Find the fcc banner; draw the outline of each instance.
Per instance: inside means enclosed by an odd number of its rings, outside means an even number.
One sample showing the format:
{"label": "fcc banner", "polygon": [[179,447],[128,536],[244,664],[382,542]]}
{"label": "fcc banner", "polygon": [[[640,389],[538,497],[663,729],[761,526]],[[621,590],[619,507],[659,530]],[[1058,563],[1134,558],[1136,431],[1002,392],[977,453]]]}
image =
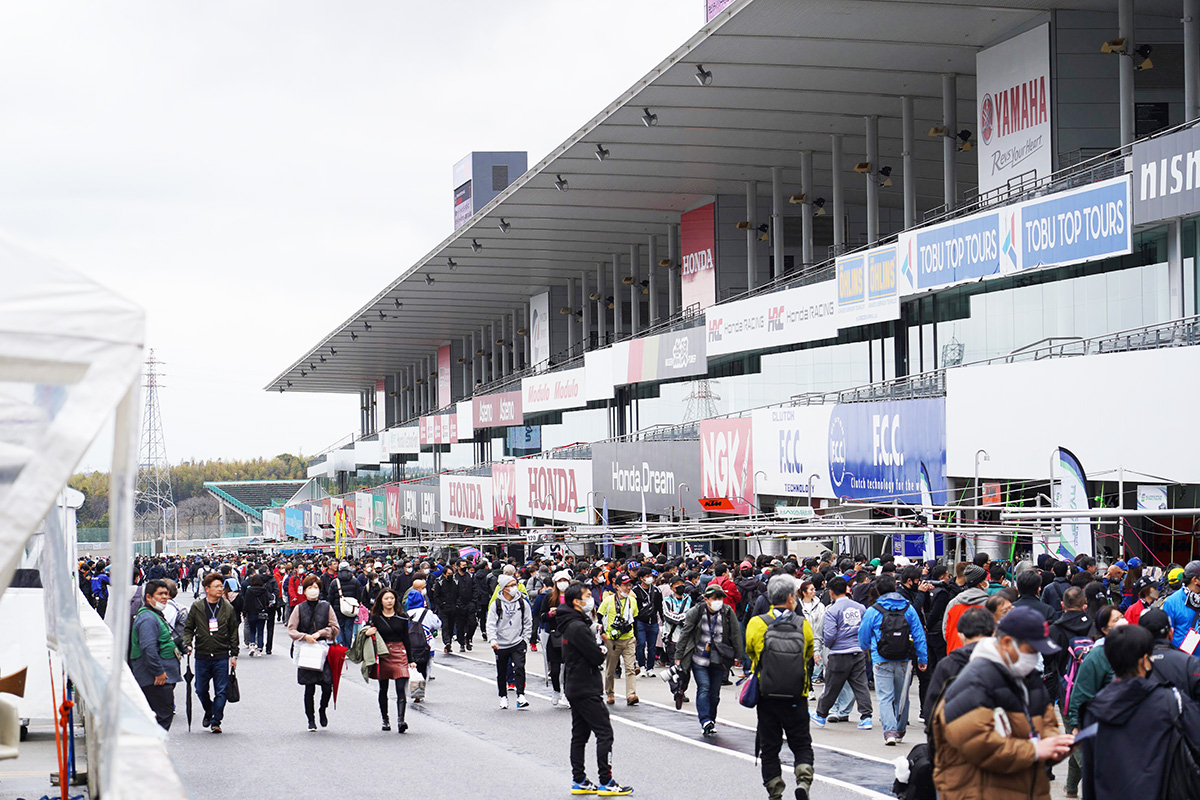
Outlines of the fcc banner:
{"label": "fcc banner", "polygon": [[1143,224],[1200,213],[1200,126],[1174,133],[1135,144],[1133,148],[1134,214],[1135,222]]}
{"label": "fcc banner", "polygon": [[946,503],[945,452],[945,403],[943,399],[873,402],[756,410],[753,414],[756,488],[761,495],[807,496],[810,479],[814,496],[866,500],[894,500],[915,505],[922,502],[922,465],[926,466],[934,504]]}
{"label": "fcc banner", "polygon": [[[979,189],[981,194],[1006,186],[1009,180],[1033,171],[1039,179],[1052,173],[1049,24],[1046,24],[977,53],[978,143]],[[955,137],[955,130],[947,133]]]}
{"label": "fcc banner", "polygon": [[707,355],[716,356],[836,337],[838,332],[836,314],[837,293],[835,280],[813,284],[715,306],[706,311]]}
{"label": "fcc banner", "polygon": [[526,458],[516,460],[516,484],[517,512],[522,515],[560,522],[587,523],[590,516],[586,507],[588,493],[593,485],[591,460],[562,460]]}
{"label": "fcc banner", "polygon": [[687,490],[701,485],[699,446],[697,441],[645,441],[641,442],[603,442],[592,445],[594,503],[599,506],[606,502],[610,509],[651,514],[667,514],[678,509],[681,492],[685,498],[696,496]]}

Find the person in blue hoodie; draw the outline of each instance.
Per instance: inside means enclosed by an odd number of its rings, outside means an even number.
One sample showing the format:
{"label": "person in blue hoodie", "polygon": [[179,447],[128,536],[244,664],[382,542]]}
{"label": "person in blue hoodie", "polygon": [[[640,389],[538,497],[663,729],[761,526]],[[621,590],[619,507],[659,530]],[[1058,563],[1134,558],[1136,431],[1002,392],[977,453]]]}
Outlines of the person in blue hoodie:
{"label": "person in blue hoodie", "polygon": [[1163,604],[1162,609],[1169,617],[1174,634],[1172,645],[1179,649],[1190,630],[1200,630],[1200,561],[1190,561],[1184,568],[1182,588],[1169,596]]}
{"label": "person in blue hoodie", "polygon": [[875,581],[879,599],[863,616],[858,635],[860,646],[871,654],[885,745],[894,745],[902,741],[907,728],[909,705],[908,689],[910,659],[915,647],[918,670],[926,670],[928,661],[926,638],[918,613],[907,600],[896,591],[895,577],[886,572]]}

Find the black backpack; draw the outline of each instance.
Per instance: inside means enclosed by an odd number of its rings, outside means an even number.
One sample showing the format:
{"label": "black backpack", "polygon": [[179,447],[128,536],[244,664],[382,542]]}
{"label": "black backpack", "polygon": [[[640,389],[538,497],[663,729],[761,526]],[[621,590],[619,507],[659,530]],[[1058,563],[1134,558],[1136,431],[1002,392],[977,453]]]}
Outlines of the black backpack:
{"label": "black backpack", "polygon": [[899,800],[936,800],[937,796],[932,777],[933,773],[933,749],[926,743],[920,743],[913,747],[907,756],[908,769],[909,773],[907,781],[902,782],[897,778],[893,785],[893,792]]}
{"label": "black backpack", "polygon": [[1167,771],[1163,776],[1161,789],[1159,795],[1160,800],[1177,800],[1200,797],[1200,755],[1196,751],[1187,736],[1182,720],[1183,700],[1178,689],[1170,687],[1175,702],[1171,721],[1172,730],[1167,749]]}
{"label": "black backpack", "polygon": [[767,614],[760,617],[766,624],[763,647],[758,662],[759,696],[794,698],[807,694],[809,681],[806,657],[807,638],[804,631],[805,620],[802,615],[791,612],[772,619]]}
{"label": "black backpack", "polygon": [[878,649],[880,656],[887,660],[906,660],[910,658],[912,651],[911,630],[906,617],[907,607],[903,609],[887,609],[876,603],[873,607],[882,614],[881,628]]}

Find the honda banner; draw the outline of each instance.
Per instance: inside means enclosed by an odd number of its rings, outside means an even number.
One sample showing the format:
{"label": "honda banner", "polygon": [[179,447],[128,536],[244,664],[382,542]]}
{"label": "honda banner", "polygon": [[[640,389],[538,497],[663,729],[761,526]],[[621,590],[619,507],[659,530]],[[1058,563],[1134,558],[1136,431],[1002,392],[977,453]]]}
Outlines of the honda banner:
{"label": "honda banner", "polygon": [[527,458],[516,461],[517,505],[518,514],[559,522],[588,523],[589,515],[586,506],[588,494],[593,484],[591,460],[560,460]]}
{"label": "honda banner", "polygon": [[492,464],[492,484],[493,528],[519,528],[517,510],[517,494],[516,490],[517,472],[515,462],[505,462]]}
{"label": "honda banner", "polygon": [[831,280],[715,306],[706,311],[707,356],[716,356],[837,337],[837,282]]}
{"label": "honda banner", "polygon": [[701,485],[699,447],[697,441],[635,441],[631,442],[602,442],[592,445],[593,485],[596,502],[607,503],[608,508],[615,510],[661,514],[678,513],[681,501],[685,504],[698,498]]}
{"label": "honda banner", "polygon": [[514,391],[473,397],[474,411],[474,428],[481,428],[504,427],[523,423],[522,392]]}
{"label": "honda banner", "polygon": [[440,486],[442,517],[444,521],[472,527],[491,529],[493,519],[493,502],[492,481],[490,477],[482,477],[448,474],[443,474],[440,479]]}
{"label": "honda banner", "polygon": [[439,347],[437,351],[437,398],[438,408],[444,408],[453,403],[451,377],[451,348],[448,343]]}
{"label": "honda banner", "polygon": [[697,304],[702,310],[716,303],[715,246],[715,205],[711,203],[681,215],[681,295],[683,308]]}
{"label": "honda banner", "polygon": [[570,409],[586,406],[587,402],[585,389],[586,369],[580,368],[536,375],[522,379],[522,410],[524,415],[546,411]]}
{"label": "honda banner", "polygon": [[752,420],[748,417],[742,418],[702,420],[700,426],[702,498],[727,498],[732,506],[722,510],[741,515],[747,514],[751,511],[755,491],[754,486],[755,479],[752,452]]}

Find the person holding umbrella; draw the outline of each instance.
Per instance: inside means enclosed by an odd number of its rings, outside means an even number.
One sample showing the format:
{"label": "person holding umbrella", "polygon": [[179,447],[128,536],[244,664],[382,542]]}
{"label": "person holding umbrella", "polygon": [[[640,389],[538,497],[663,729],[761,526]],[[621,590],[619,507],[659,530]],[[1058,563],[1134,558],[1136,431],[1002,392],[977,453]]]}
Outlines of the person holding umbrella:
{"label": "person holding umbrella", "polygon": [[[368,623],[362,632],[367,636],[374,636],[377,630],[388,647],[387,653],[380,653],[376,664],[369,669],[379,681],[378,701],[382,720],[382,731],[391,731],[388,711],[388,681],[394,681],[396,691],[397,733],[405,733],[408,728],[405,718],[407,702],[406,694],[412,660],[410,648],[410,618],[398,611],[396,594],[390,587],[382,590],[373,605]],[[424,639],[425,633],[422,628],[418,634]]]}
{"label": "person holding umbrella", "polygon": [[327,710],[333,687],[333,672],[328,659],[328,645],[336,640],[339,630],[338,622],[330,603],[320,599],[321,581],[317,575],[308,575],[302,585],[305,601],[294,607],[287,625],[290,638],[297,643],[303,642],[311,645],[323,643],[326,651],[319,660],[321,664],[320,668],[309,668],[298,664],[297,683],[305,687],[304,706],[310,733],[318,730],[314,714],[314,702],[317,685],[321,687],[319,714],[321,728],[328,725]]}

